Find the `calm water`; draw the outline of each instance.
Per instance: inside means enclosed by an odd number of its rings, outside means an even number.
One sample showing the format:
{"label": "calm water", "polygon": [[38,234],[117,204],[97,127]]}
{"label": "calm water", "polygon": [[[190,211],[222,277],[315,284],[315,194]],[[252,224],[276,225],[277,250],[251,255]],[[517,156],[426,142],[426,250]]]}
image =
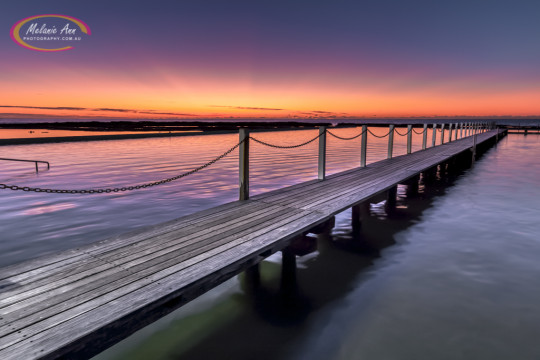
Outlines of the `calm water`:
{"label": "calm water", "polygon": [[[223,203],[236,200],[238,196],[238,149],[227,157],[202,171],[174,182],[138,191],[97,195],[76,195],[28,193],[8,190],[0,190],[0,226],[2,233],[0,240],[0,267],[41,255],[100,240],[139,227],[169,220]],[[238,135],[206,135],[184,137],[9,146],[0,147],[0,157],[8,158],[44,160],[51,162],[51,169],[36,174],[32,163],[0,161],[0,183],[23,186],[62,189],[80,189],[118,187],[140,184],[168,178],[200,166],[226,151],[238,142]],[[316,178],[318,145],[316,141],[306,146],[295,149],[273,149],[254,143],[251,147],[251,193],[253,194]],[[348,142],[328,136],[328,174],[359,166],[360,138]],[[315,130],[252,134],[257,138],[272,143],[287,145],[297,144],[313,138],[319,133]],[[367,162],[380,160],[386,156],[387,139],[378,139],[370,135]],[[396,134],[394,154],[406,153],[405,138]],[[340,129],[333,132],[339,136],[350,137],[359,133],[361,129]],[[421,135],[413,134],[413,151],[421,147]],[[375,134],[385,135],[388,129],[372,128]]]}
{"label": "calm water", "polygon": [[[262,264],[263,287],[256,295],[244,292],[242,276],[232,279],[100,355],[98,359],[432,359],[540,359],[537,337],[540,327],[540,292],[535,283],[540,276],[540,166],[540,135],[509,135],[482,157],[473,168],[456,175],[446,175],[421,189],[420,196],[406,196],[406,187],[399,187],[399,202],[395,212],[387,214],[382,203],[372,204],[370,217],[364,221],[362,235],[352,236],[349,211],[340,214],[331,236],[320,236],[318,252],[298,259],[298,298],[284,298],[279,289],[280,256],[276,254]],[[103,195],[92,197],[19,193],[3,190],[0,208],[2,225],[1,262],[5,264],[95,240],[132,228],[165,220],[234,199],[237,195],[237,158],[234,154],[213,168],[163,187],[125,194]],[[37,175],[21,164],[2,168],[1,182],[20,185],[80,188],[132,184],[167,177],[200,164],[234,144],[237,137],[219,134],[213,142],[206,137],[134,140],[11,147],[2,149],[4,157],[39,155],[52,163],[51,171]],[[252,186],[258,192],[313,178],[316,174],[316,144],[293,153],[254,147]],[[357,165],[359,139],[345,142],[330,138],[329,165],[331,173]],[[315,132],[255,135],[259,138],[278,143],[295,143],[311,138]],[[370,138],[371,161],[385,157],[386,143]],[[342,136],[353,136],[356,130],[340,130]],[[403,153],[405,149],[401,142],[394,153]]]}

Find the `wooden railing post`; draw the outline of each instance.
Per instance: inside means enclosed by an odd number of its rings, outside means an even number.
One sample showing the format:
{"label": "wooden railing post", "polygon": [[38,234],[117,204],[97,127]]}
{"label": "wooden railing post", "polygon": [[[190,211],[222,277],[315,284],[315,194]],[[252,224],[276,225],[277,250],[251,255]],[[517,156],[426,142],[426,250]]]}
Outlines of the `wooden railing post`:
{"label": "wooden railing post", "polygon": [[453,123],[450,123],[449,126],[449,142],[453,141],[452,140],[453,130]]}
{"label": "wooden railing post", "polygon": [[432,147],[435,147],[436,143],[437,126],[437,124],[433,124],[432,142]]}
{"label": "wooden railing post", "polygon": [[394,129],[395,126],[394,125],[390,125],[389,128],[389,133],[388,146],[388,150],[387,157],[388,159],[392,158],[393,148]]}
{"label": "wooden railing post", "polygon": [[459,124],[457,123],[455,123],[455,131],[454,140],[457,140],[458,138],[458,128]]}
{"label": "wooden railing post", "polygon": [[326,156],[326,127],[324,126],[320,126],[319,129],[319,143],[318,166],[318,179],[320,180],[324,180],[325,178]]}
{"label": "wooden railing post", "polygon": [[445,124],[443,124],[445,123],[441,124],[441,138],[440,143],[441,145],[444,144],[444,138]]}
{"label": "wooden railing post", "polygon": [[422,145],[422,149],[425,150],[427,145],[427,124],[426,122],[423,126],[423,136]]}
{"label": "wooden railing post", "polygon": [[462,123],[460,123],[460,139],[464,138],[463,137],[463,130],[464,124]]}
{"label": "wooden railing post", "polygon": [[407,128],[407,154],[410,154],[412,151],[412,125],[408,125]]}
{"label": "wooden railing post", "polygon": [[367,146],[367,137],[368,133],[367,129],[367,125],[363,125],[362,128],[362,132],[363,134],[361,140],[361,159],[360,164],[361,168],[366,166]]}
{"label": "wooden railing post", "polygon": [[249,130],[244,128],[239,128],[239,139],[242,143],[240,144],[239,151],[239,181],[240,185],[239,192],[239,200],[249,200]]}

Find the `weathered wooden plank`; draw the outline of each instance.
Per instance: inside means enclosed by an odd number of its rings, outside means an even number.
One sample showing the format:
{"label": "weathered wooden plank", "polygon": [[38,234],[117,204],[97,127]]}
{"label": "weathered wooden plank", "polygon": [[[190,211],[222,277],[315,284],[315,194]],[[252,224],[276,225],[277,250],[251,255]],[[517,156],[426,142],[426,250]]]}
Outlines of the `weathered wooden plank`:
{"label": "weathered wooden plank", "polygon": [[[231,243],[224,244],[229,249],[211,258],[206,258],[205,263],[195,269],[188,271],[181,265],[163,270],[155,277],[148,280],[148,285],[138,288],[121,298],[114,300],[112,305],[105,308],[98,308],[96,312],[88,310],[89,303],[82,304],[82,308],[77,309],[75,317],[70,317],[63,313],[53,320],[48,319],[38,324],[41,330],[34,328],[35,335],[27,337],[10,348],[10,354],[16,358],[23,355],[42,343],[49,344],[44,347],[49,349],[51,344],[55,344],[54,349],[60,344],[72,342],[79,334],[83,335],[96,330],[105,323],[111,323],[128,313],[136,311],[140,306],[148,306],[163,297],[170,296],[180,296],[174,293],[192,282],[219,270],[225,264],[233,264],[250,256],[257,256],[258,251],[263,251],[272,246],[277,242],[289,240],[301,233],[298,229],[305,228],[313,222],[319,222],[320,214],[301,214],[299,219],[277,227],[270,234],[262,230],[258,237],[245,238],[239,245],[231,247]],[[71,340],[65,337],[66,332],[72,335]],[[122,329],[131,333],[132,329]],[[56,326],[52,330],[48,325]],[[108,298],[114,296],[109,293]]]}
{"label": "weathered wooden plank", "polygon": [[[153,230],[157,233],[164,233],[169,231],[173,231],[180,226],[185,226],[186,222],[191,220],[193,224],[203,221],[208,217],[217,216],[222,213],[227,211],[234,212],[238,211],[238,203],[232,202],[195,213],[181,218],[135,230],[84,246],[82,246],[55,254],[27,261],[23,263],[11,265],[0,269],[0,281],[13,276],[20,276],[28,271],[33,275],[51,268],[63,265],[58,262],[66,263],[78,261],[80,259],[89,256],[86,254],[81,254],[81,251],[85,253],[90,253],[94,250],[99,251],[109,246],[122,246],[122,239],[126,242],[137,241],[138,236],[142,234],[143,238],[147,232]],[[258,204],[247,201],[241,204],[243,206],[258,206]],[[182,224],[178,225],[181,220]]]}
{"label": "weathered wooden plank", "polygon": [[[3,295],[3,299],[0,299],[0,310],[6,297],[24,292],[30,287],[34,290],[43,284],[57,284],[64,283],[70,279],[76,278],[86,278],[89,271],[93,271],[98,270],[92,267],[95,266],[105,269],[114,265],[118,265],[123,262],[117,263],[116,259],[127,261],[125,257],[128,252],[133,254],[135,249],[146,244],[146,248],[160,246],[164,245],[160,239],[171,239],[190,240],[189,236],[195,234],[198,236],[203,236],[207,233],[212,232],[219,232],[219,229],[230,226],[239,221],[246,219],[256,219],[261,215],[263,216],[270,211],[280,211],[280,208],[272,208],[267,205],[265,207],[258,203],[258,207],[255,211],[244,214],[233,214],[224,216],[218,227],[212,226],[206,223],[204,227],[191,226],[179,224],[178,230],[159,234],[157,236],[151,231],[138,234],[139,241],[112,250],[92,254],[92,261],[81,264],[77,263],[72,266],[60,269],[58,272],[45,274],[48,276],[36,276],[33,281],[23,282],[16,289],[4,291]],[[7,278],[12,282],[17,282],[16,278]],[[142,241],[142,236],[146,237],[147,242]],[[213,217],[211,221],[216,221]]]}
{"label": "weathered wooden plank", "polygon": [[[86,284],[92,288],[86,290],[93,291],[80,299],[87,301],[97,298],[101,295],[106,295],[115,291],[120,291],[120,283],[116,280],[120,280],[129,287],[137,279],[146,283],[146,278],[164,269],[175,266],[196,256],[207,254],[211,250],[224,244],[234,244],[234,239],[251,235],[255,232],[245,229],[245,231],[229,238],[214,242],[206,245],[203,251],[185,253],[175,258],[168,260],[165,264],[161,263],[156,267],[141,267],[137,272],[114,278],[106,278],[101,284],[102,288],[96,289],[100,291],[97,294],[93,286],[95,284]],[[40,313],[36,313],[36,307],[27,307],[28,311],[24,314],[25,318],[9,324],[9,328],[21,328],[23,323],[28,326],[48,318],[54,315],[59,310],[72,308],[78,303],[70,298],[68,303],[63,293],[51,300],[58,305],[53,310],[48,307],[43,309],[39,309],[39,303],[37,304],[38,310],[46,310]],[[296,211],[294,216],[282,214],[271,222],[272,228],[267,225],[252,228],[261,232],[261,236],[265,236],[280,222],[285,225],[292,220],[305,216],[305,212]],[[8,329],[3,329],[6,335],[13,332]],[[7,320],[13,320],[8,316],[4,315]],[[276,239],[271,239],[272,243]],[[113,281],[117,281],[114,283],[109,283]],[[34,315],[30,317],[27,315]],[[141,284],[135,286],[141,286]]]}
{"label": "weathered wooden plank", "polygon": [[[241,219],[234,223],[229,223],[229,226],[222,224],[215,228],[203,229],[190,238],[190,242],[185,241],[174,246],[164,248],[160,247],[152,252],[147,252],[148,257],[134,255],[130,256],[119,255],[117,261],[105,261],[104,266],[86,269],[85,271],[44,283],[40,286],[32,287],[26,291],[0,299],[0,312],[6,314],[22,306],[32,306],[41,302],[42,297],[49,298],[57,293],[73,295],[73,289],[80,285],[83,286],[91,281],[94,286],[99,284],[98,280],[110,281],[109,276],[116,274],[129,275],[129,271],[141,271],[140,266],[131,270],[132,267],[157,258],[162,261],[171,257],[178,257],[177,252],[191,245],[190,250],[205,246],[207,241],[217,245],[221,238],[257,226],[259,222],[264,224],[264,220],[272,221],[275,216],[286,216],[296,211],[292,209],[286,213],[282,207],[272,207],[273,211],[249,218],[248,221],[241,222],[247,219]],[[205,242],[199,241],[200,237],[208,234],[212,234]],[[235,227],[236,223],[243,226]],[[227,230],[220,232],[219,228]]]}

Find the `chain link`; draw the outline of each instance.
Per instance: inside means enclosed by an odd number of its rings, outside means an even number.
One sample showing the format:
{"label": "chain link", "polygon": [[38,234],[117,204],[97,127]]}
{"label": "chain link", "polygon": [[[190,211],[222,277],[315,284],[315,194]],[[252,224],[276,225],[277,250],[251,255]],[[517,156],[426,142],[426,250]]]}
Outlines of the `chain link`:
{"label": "chain link", "polygon": [[328,134],[329,134],[334,137],[341,140],[352,140],[357,138],[364,134],[367,131],[363,131],[359,133],[359,134],[352,137],[342,137],[332,133],[330,130],[327,130]]}
{"label": "chain link", "polygon": [[427,131],[427,127],[425,128],[420,132],[415,131],[413,127],[412,129],[415,134],[416,134],[420,135]]}
{"label": "chain link", "polygon": [[412,130],[412,126],[411,129],[406,132],[405,134],[401,134],[396,127],[395,131],[399,136],[405,136],[409,134]]}
{"label": "chain link", "polygon": [[138,189],[151,187],[174,181],[192,174],[212,165],[228,155],[240,146],[245,140],[243,140],[219,156],[208,162],[190,171],[177,175],[173,177],[153,182],[138,185],[115,188],[99,189],[87,189],[71,190],[55,189],[24,187],[14,185],[0,184],[0,189],[20,190],[30,192],[60,193],[65,194],[95,194],[130,191]]}
{"label": "chain link", "polygon": [[388,133],[382,136],[379,136],[375,134],[368,128],[367,131],[372,135],[377,138],[383,138],[389,135],[391,131],[390,129],[388,132]]}
{"label": "chain link", "polygon": [[319,135],[312,139],[300,144],[294,145],[281,145],[271,144],[255,138],[251,136],[250,137],[252,140],[258,143],[266,146],[275,148],[284,149],[296,148],[304,146],[316,140],[321,137],[324,133],[325,132],[323,132],[319,134]]}

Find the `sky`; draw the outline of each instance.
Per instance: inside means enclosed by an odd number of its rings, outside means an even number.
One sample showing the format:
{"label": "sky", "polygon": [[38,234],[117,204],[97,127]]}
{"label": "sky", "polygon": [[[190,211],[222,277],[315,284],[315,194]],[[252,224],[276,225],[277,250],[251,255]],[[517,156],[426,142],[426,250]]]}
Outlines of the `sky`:
{"label": "sky", "polygon": [[[376,0],[334,1],[302,0],[243,1],[238,0],[68,1],[62,0],[40,1],[28,0],[2,2],[0,16],[0,118],[69,118],[110,119],[133,118],[170,119],[229,118],[355,118],[464,116],[540,116],[540,1],[506,0],[431,1]],[[12,26],[24,18],[43,14],[62,14],[82,20],[92,30],[73,49],[55,52],[34,51],[18,45],[9,37]]]}

